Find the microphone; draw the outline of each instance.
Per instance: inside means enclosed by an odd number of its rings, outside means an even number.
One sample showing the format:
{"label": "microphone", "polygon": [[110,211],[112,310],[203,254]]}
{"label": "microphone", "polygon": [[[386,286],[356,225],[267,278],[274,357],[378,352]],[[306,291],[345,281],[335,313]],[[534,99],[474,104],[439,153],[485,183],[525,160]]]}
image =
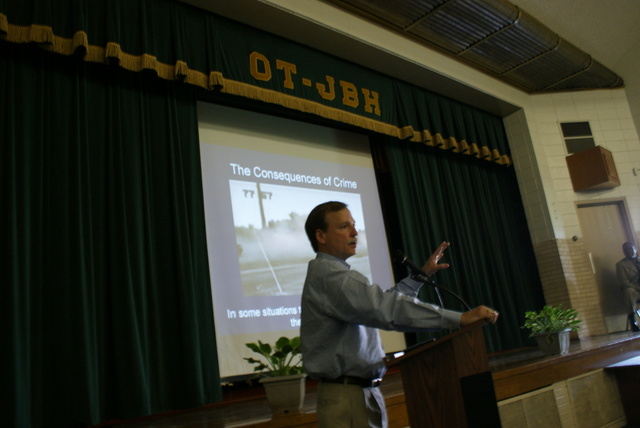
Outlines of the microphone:
{"label": "microphone", "polygon": [[396,257],[395,259],[401,264],[409,268],[412,273],[411,278],[427,283],[434,287],[439,299],[441,303],[440,306],[445,307],[442,303],[442,299],[438,290],[443,290],[456,299],[465,307],[467,311],[471,310],[469,304],[463,299],[451,290],[438,284],[421,268],[407,258],[401,250],[396,250],[395,253]]}
{"label": "microphone", "polygon": [[401,250],[396,250],[396,260],[401,264],[409,268],[413,275],[418,277],[417,279],[428,282],[435,285],[435,282],[422,268],[418,266],[409,259],[406,256]]}

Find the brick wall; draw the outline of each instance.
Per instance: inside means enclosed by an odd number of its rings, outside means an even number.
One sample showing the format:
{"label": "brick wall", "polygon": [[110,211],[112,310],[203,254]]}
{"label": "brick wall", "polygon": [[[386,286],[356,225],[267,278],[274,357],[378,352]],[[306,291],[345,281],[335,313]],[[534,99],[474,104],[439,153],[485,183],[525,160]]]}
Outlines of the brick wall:
{"label": "brick wall", "polygon": [[561,304],[566,308],[573,308],[577,310],[582,321],[581,327],[577,334],[580,338],[606,334],[606,326],[601,309],[601,302],[597,285],[586,250],[580,241],[561,239],[553,239],[535,244],[534,249],[546,303],[554,305]]}

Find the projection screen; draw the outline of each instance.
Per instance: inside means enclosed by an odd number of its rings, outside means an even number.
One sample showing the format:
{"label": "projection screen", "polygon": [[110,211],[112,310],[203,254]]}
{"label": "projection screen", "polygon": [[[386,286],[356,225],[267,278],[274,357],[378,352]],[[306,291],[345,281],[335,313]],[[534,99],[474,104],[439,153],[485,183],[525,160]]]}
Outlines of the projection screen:
{"label": "projection screen", "polygon": [[[310,210],[319,203],[335,200],[347,203],[356,223],[359,235],[358,254],[347,261],[351,266],[385,288],[391,287],[392,277],[389,256],[373,166],[366,136],[311,124],[208,103],[198,103],[199,131],[208,249],[220,374],[224,380],[248,375],[254,369],[242,358],[256,356],[243,344],[259,340],[272,343],[283,335],[290,337],[299,335],[300,315],[300,298],[308,261],[315,257],[304,230],[304,223]],[[382,334],[387,353],[405,348],[402,334]]]}

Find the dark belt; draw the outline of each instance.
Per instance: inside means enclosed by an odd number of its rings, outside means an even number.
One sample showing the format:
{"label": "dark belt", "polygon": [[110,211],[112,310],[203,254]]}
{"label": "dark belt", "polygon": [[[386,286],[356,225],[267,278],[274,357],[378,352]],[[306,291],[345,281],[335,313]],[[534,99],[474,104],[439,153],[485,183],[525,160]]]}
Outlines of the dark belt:
{"label": "dark belt", "polygon": [[382,380],[381,378],[371,379],[367,379],[346,375],[344,375],[337,378],[322,378],[321,381],[327,383],[346,384],[357,385],[363,388],[377,387],[381,385]]}

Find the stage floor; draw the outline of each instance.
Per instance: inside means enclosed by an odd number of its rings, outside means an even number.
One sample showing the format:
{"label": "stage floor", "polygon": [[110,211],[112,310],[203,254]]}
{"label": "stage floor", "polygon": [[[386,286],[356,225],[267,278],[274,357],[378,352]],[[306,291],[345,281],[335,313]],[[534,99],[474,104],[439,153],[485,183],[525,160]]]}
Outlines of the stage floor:
{"label": "stage floor", "polygon": [[[608,366],[629,358],[640,356],[640,333],[622,332],[614,334],[572,341],[569,354],[565,356],[545,356],[535,347],[526,348],[490,355],[489,361],[498,400],[507,398],[553,383],[555,378],[570,377],[580,373]],[[271,420],[271,412],[258,384],[244,392],[235,392],[232,399],[200,408],[174,412],[146,417],[132,421],[113,422],[99,425],[100,427],[135,428],[213,428],[245,427]],[[386,398],[404,395],[400,372],[392,370],[386,375],[381,387]],[[316,382],[308,381],[303,413],[311,413],[315,412],[316,390]]]}

